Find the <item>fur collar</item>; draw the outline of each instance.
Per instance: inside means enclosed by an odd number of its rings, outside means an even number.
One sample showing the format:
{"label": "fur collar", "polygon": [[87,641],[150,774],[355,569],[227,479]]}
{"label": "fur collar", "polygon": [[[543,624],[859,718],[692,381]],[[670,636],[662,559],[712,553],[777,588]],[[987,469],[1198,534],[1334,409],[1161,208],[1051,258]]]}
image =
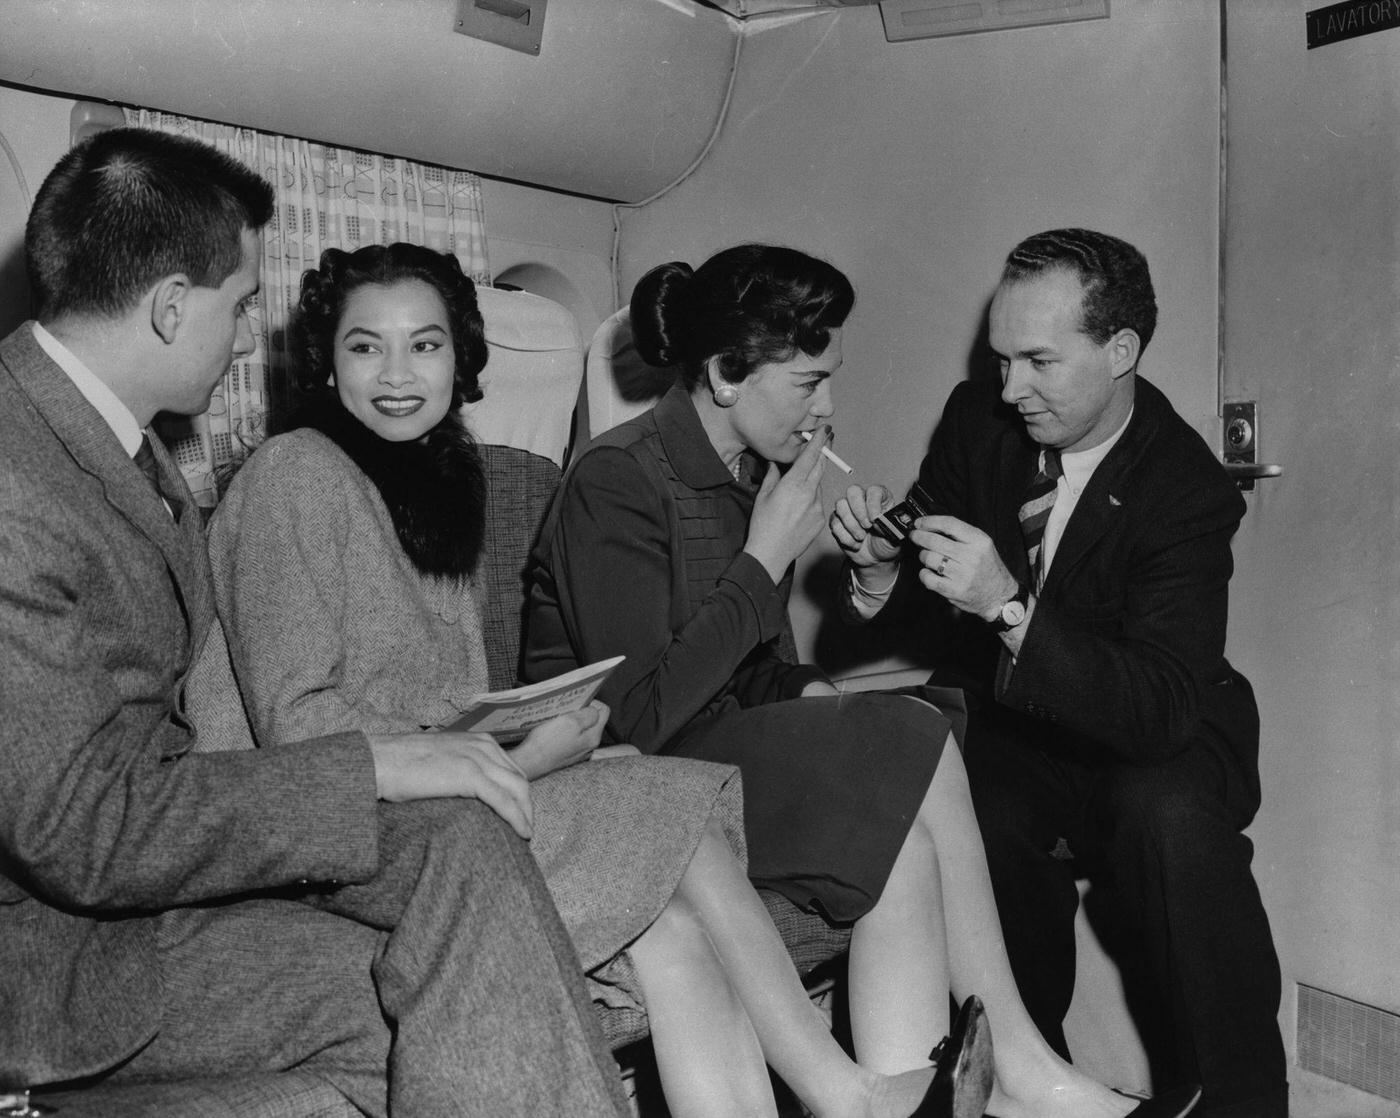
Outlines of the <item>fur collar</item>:
{"label": "fur collar", "polygon": [[402,443],[382,439],[345,410],[337,398],[328,396],[309,404],[290,425],[315,429],[336,443],[374,483],[386,505],[401,544],[414,567],[427,576],[466,581],[475,570],[483,544],[486,478],[476,444],[456,410],[450,411],[421,441]]}

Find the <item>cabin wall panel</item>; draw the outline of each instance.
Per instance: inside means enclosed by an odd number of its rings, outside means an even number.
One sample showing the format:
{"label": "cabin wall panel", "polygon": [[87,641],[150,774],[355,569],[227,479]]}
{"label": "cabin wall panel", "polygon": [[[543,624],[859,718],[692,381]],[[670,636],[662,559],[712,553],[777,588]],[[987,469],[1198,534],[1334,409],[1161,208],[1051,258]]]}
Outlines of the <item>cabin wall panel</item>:
{"label": "cabin wall panel", "polygon": [[[0,84],[0,129],[17,159],[31,200],[49,170],[67,148],[70,101]],[[25,274],[23,251],[24,228],[28,215],[28,202],[7,156],[0,150],[0,338],[31,315],[29,288]]]}
{"label": "cabin wall panel", "polygon": [[566,278],[577,294],[575,298],[561,297],[562,292],[554,290],[534,291],[568,306],[578,321],[582,339],[587,342],[600,322],[615,310],[611,269],[613,232],[612,207],[604,202],[487,178],[482,185],[491,266],[495,278],[514,271],[518,280],[521,269],[551,270]]}
{"label": "cabin wall panel", "polygon": [[[1236,545],[1231,653],[1256,684],[1263,717],[1264,808],[1257,824],[1259,877],[1275,923],[1290,1009],[1297,981],[1400,1013],[1400,748],[1400,221],[1400,29],[1305,50],[1305,21],[1311,0],[1279,3],[1231,3],[1227,14],[1229,121],[1225,308],[1225,386],[1228,397],[1260,401],[1262,458],[1284,464],[1284,477],[1259,483]],[[1400,1106],[1339,1088],[1333,1081],[1299,1072],[1295,1092],[1307,1094],[1301,1115],[1400,1115]]]}

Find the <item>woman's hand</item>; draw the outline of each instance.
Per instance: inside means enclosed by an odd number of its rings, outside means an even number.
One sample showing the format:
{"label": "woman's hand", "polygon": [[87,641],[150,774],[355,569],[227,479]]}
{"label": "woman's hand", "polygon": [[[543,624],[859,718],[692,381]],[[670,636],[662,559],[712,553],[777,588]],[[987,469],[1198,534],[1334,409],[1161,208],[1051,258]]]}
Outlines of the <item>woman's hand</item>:
{"label": "woman's hand", "polygon": [[821,426],[783,475],[772,462],[757,494],[744,550],[760,562],[776,584],[781,580],[788,566],[803,553],[820,532],[825,520],[820,483],[824,461],[820,451],[830,442],[830,427]]}
{"label": "woman's hand", "polygon": [[848,560],[868,582],[886,582],[893,577],[901,547],[872,529],[874,518],[893,503],[891,494],[882,486],[861,487],[852,485],[837,503],[830,519],[830,532]]}
{"label": "woman's hand", "polygon": [[510,752],[510,756],[531,781],[550,773],[587,759],[598,746],[610,712],[606,704],[594,699],[587,707],[554,718],[537,726]]}

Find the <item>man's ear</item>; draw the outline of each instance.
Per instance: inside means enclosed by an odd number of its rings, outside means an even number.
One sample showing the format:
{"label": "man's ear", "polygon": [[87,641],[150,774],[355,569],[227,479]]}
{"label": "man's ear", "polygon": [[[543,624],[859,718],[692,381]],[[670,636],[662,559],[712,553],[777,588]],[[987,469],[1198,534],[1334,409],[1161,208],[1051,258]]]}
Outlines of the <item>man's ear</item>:
{"label": "man's ear", "polygon": [[193,285],[185,273],[175,273],[163,277],[154,284],[148,294],[152,328],[165,344],[173,344],[179,328],[183,321],[187,310],[186,299]]}
{"label": "man's ear", "polygon": [[1141,349],[1140,339],[1135,330],[1126,327],[1121,329],[1108,340],[1109,353],[1112,363],[1111,374],[1114,380],[1135,369]]}

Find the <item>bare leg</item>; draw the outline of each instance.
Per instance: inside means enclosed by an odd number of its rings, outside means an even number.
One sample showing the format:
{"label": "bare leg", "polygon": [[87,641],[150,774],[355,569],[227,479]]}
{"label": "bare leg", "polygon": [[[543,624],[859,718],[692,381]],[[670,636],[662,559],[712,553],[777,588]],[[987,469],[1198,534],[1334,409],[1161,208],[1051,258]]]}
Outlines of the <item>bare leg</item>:
{"label": "bare leg", "polygon": [[647,1008],[655,1056],[668,1107],[674,1118],[721,1118],[728,1115],[773,1118],[776,1108],[758,1039],[692,904],[678,893],[649,928],[629,948]]}
{"label": "bare leg", "polygon": [[[948,1032],[950,976],[945,946],[943,893],[938,854],[927,828],[916,822],[896,859],[878,903],[853,927],[848,971],[851,1029],[857,1058],[863,1067],[886,1075],[927,1065],[931,1049]],[[921,819],[935,793],[932,785],[920,814]],[[936,784],[943,769],[942,762],[933,779]]]}
{"label": "bare leg", "polygon": [[[914,1110],[929,1085],[931,1074],[925,1070],[893,1077],[876,1076],[853,1063],[832,1037],[824,1019],[810,1001],[764,907],[718,829],[713,823],[694,857],[666,914],[630,949],[647,999],[667,1102],[678,1118],[696,1115],[771,1114],[774,1108],[763,1064],[765,1058],[815,1115],[903,1118]],[[691,946],[682,950],[648,941],[652,931]],[[684,1091],[689,1096],[679,1108],[671,1099]],[[669,959],[669,970],[660,973],[661,959]]]}
{"label": "bare leg", "polygon": [[1050,1049],[1030,1019],[1012,975],[961,754],[949,740],[913,830],[925,834],[933,847],[938,893],[949,902],[942,909],[943,933],[925,941],[925,950],[941,941],[945,946],[953,995],[960,1000],[974,992],[983,1000],[993,1032],[997,1086],[988,1110],[1003,1118],[1116,1118],[1129,1112],[1136,1104],[1073,1068]]}

